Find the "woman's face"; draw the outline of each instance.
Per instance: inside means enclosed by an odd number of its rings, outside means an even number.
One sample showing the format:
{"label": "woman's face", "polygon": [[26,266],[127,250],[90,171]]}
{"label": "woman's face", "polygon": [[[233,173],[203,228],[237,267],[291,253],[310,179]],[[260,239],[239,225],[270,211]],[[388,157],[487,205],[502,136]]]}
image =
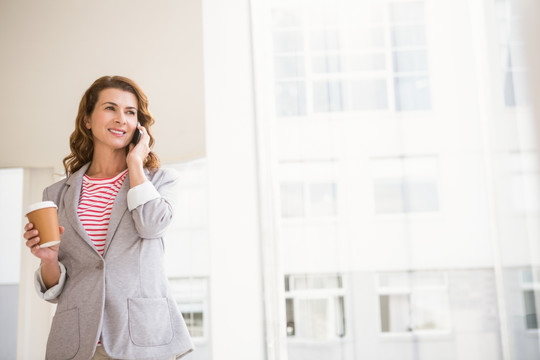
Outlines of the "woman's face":
{"label": "woman's face", "polygon": [[114,88],[109,88],[101,91],[93,111],[89,118],[86,119],[86,127],[92,131],[94,144],[94,148],[104,146],[115,150],[122,149],[129,145],[131,139],[137,126],[137,112],[138,104],[136,96],[129,92]]}

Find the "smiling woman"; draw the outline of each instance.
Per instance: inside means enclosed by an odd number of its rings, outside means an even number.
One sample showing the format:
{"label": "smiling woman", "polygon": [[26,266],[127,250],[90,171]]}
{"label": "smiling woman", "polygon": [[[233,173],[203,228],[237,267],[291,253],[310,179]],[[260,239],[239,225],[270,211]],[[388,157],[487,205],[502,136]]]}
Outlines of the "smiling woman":
{"label": "smiling woman", "polygon": [[[82,97],[76,121],[76,128],[70,138],[71,154],[64,159],[67,178],[44,189],[43,198],[57,203],[61,237],[61,244],[45,248],[39,247],[40,235],[32,223],[26,223],[24,237],[31,253],[42,261],[34,277],[40,298],[58,305],[52,323],[47,344],[46,357],[53,359],[66,359],[138,358],[168,359],[179,357],[192,351],[193,347],[185,322],[171,294],[163,266],[164,258],[163,235],[171,223],[178,176],[174,170],[160,168],[158,158],[149,150],[154,141],[148,130],[154,121],[149,111],[146,95],[132,80],[117,76],[104,76],[95,81]],[[137,130],[141,132],[140,140],[135,144],[130,141]]]}

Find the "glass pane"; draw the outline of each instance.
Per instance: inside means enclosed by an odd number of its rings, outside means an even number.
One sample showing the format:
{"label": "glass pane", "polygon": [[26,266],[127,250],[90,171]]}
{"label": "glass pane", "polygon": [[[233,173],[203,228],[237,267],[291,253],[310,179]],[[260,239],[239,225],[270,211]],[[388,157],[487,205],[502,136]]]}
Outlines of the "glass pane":
{"label": "glass pane", "polygon": [[324,299],[297,299],[296,302],[295,312],[296,328],[296,337],[304,339],[324,340],[328,338],[328,300]]}
{"label": "glass pane", "polygon": [[346,336],[346,323],[345,308],[344,297],[341,296],[336,299],[336,307],[335,305],[336,312],[335,316],[336,322],[336,333],[337,337],[342,338]]}
{"label": "glass pane", "polygon": [[438,211],[439,207],[438,200],[438,189],[437,184],[432,181],[409,180],[405,182],[403,191],[405,212],[431,212]]}
{"label": "glass pane", "polygon": [[535,294],[533,290],[527,290],[523,292],[524,301],[525,315],[526,328],[530,330],[533,329],[538,329],[538,325],[537,312],[536,307]]}
{"label": "glass pane", "polygon": [[381,330],[383,332],[406,332],[411,331],[411,329],[409,295],[403,294],[405,295],[379,295],[380,310]]}
{"label": "glass pane", "polygon": [[295,327],[294,310],[294,303],[292,299],[286,299],[286,329],[287,335],[288,337],[292,337],[296,335]]}
{"label": "glass pane", "polygon": [[395,3],[391,4],[390,11],[390,18],[393,23],[424,23],[424,6],[423,2],[405,2],[403,3]]}
{"label": "glass pane", "polygon": [[384,53],[367,53],[365,54],[357,54],[346,56],[344,59],[344,71],[351,72],[363,72],[382,71],[386,71],[386,62]]}
{"label": "glass pane", "polygon": [[350,29],[342,34],[342,48],[350,50],[359,50],[382,49],[386,46],[385,35],[385,29],[381,27],[366,27],[364,28],[354,28]]}
{"label": "glass pane", "polygon": [[187,313],[182,311],[182,313],[190,334],[193,337],[203,337],[204,335],[203,316],[203,312],[193,312]]}
{"label": "glass pane", "polygon": [[450,328],[449,321],[449,310],[448,297],[445,291],[419,291],[413,293],[412,301],[413,305],[412,309],[414,321],[414,330],[444,330]]}
{"label": "glass pane", "polygon": [[343,104],[342,81],[325,81],[323,82],[317,82],[313,84],[314,112],[326,112],[343,111]]}
{"label": "glass pane", "polygon": [[302,11],[299,9],[272,9],[272,23],[274,28],[291,27],[301,27],[303,23]]}
{"label": "glass pane", "polygon": [[329,216],[336,215],[337,211],[336,200],[336,191],[335,184],[329,183],[324,183],[320,184],[309,184],[310,200],[310,214],[313,216]]}
{"label": "glass pane", "polygon": [[375,212],[380,214],[389,213],[399,213],[404,212],[405,208],[404,206],[403,181],[396,179],[377,179],[374,183]]}
{"label": "glass pane", "polygon": [[294,290],[317,289],[337,289],[342,287],[342,281],[341,276],[337,275],[294,275]]}
{"label": "glass pane", "polygon": [[425,27],[422,25],[406,25],[404,26],[394,26],[392,29],[392,45],[396,47],[417,46],[426,46],[425,31]]}
{"label": "glass pane", "polygon": [[368,110],[380,110],[388,108],[386,79],[374,79],[352,80],[347,82],[348,88],[348,109],[353,111]]}
{"label": "glass pane", "polygon": [[520,106],[527,105],[526,88],[526,83],[525,72],[519,71],[507,71],[505,74],[504,89],[505,105],[509,107]]}
{"label": "glass pane", "polygon": [[299,183],[285,183],[281,185],[281,215],[284,217],[298,217],[305,216],[305,210],[304,206],[305,202],[304,197],[304,188],[303,184]]}
{"label": "glass pane", "polygon": [[420,77],[396,77],[394,81],[395,91],[395,105],[397,111],[418,110],[429,110],[431,107],[429,81],[427,77],[422,76]]}
{"label": "glass pane", "polygon": [[305,82],[284,82],[276,84],[276,112],[277,116],[298,116],[305,115],[306,111],[306,105]]}
{"label": "glass pane", "polygon": [[321,30],[319,31],[312,31],[310,34],[310,48],[315,51],[338,50],[339,48],[339,34],[337,30]]}
{"label": "glass pane", "polygon": [[315,73],[329,73],[340,72],[342,67],[341,66],[341,57],[338,55],[330,55],[328,56],[314,56],[312,59],[312,71]]}
{"label": "glass pane", "polygon": [[304,37],[302,31],[282,31],[274,33],[274,52],[277,53],[298,52],[302,52],[304,49]]}
{"label": "glass pane", "polygon": [[275,78],[278,79],[296,77],[304,77],[305,75],[304,56],[276,56],[274,64],[275,66]]}
{"label": "glass pane", "polygon": [[426,50],[418,50],[416,51],[398,51],[394,52],[394,71],[399,73],[400,72],[407,72],[424,71],[428,70]]}

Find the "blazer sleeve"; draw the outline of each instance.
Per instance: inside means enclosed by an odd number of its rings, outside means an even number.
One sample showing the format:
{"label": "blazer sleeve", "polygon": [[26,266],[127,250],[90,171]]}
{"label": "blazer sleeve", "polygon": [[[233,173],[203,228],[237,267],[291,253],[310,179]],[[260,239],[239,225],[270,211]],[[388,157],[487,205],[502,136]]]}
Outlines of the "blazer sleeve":
{"label": "blazer sleeve", "polygon": [[129,190],[127,196],[128,208],[132,215],[137,231],[142,238],[162,238],[173,217],[174,211],[174,205],[178,196],[179,174],[173,169],[160,169],[147,181]]}
{"label": "blazer sleeve", "polygon": [[[48,289],[46,287],[43,281],[41,273],[41,264],[35,272],[34,275],[34,285],[37,293],[40,298],[49,302],[53,303],[57,303],[57,298],[62,291],[66,281],[66,276],[67,272],[65,266],[59,261],[59,265],[61,273],[59,280],[57,284]],[[45,188],[43,192],[42,199],[44,201],[48,200],[52,200],[56,203],[58,203],[58,199],[51,199],[51,196],[49,194],[49,188]],[[60,191],[63,187],[65,180],[57,183],[61,185]]]}

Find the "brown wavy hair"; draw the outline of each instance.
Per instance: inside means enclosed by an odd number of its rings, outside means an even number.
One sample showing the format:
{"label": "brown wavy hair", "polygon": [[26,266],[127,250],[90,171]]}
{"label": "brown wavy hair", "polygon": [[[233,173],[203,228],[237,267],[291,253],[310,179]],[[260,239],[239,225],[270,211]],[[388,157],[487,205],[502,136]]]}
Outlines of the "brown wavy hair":
{"label": "brown wavy hair", "polygon": [[[67,177],[78,170],[84,165],[92,160],[94,150],[93,137],[92,133],[85,125],[85,119],[92,114],[101,91],[110,88],[114,88],[132,93],[136,97],[138,102],[137,117],[141,125],[145,127],[150,137],[149,145],[152,147],[155,141],[150,129],[155,121],[148,108],[148,100],[146,95],[138,85],[132,80],[128,78],[120,76],[103,76],[95,81],[86,91],[80,102],[77,116],[75,120],[75,129],[70,137],[70,145],[71,153],[62,160]],[[161,163],[155,153],[150,152],[144,163],[144,167],[150,169],[158,169]],[[129,150],[129,145],[126,149],[126,155]]]}

